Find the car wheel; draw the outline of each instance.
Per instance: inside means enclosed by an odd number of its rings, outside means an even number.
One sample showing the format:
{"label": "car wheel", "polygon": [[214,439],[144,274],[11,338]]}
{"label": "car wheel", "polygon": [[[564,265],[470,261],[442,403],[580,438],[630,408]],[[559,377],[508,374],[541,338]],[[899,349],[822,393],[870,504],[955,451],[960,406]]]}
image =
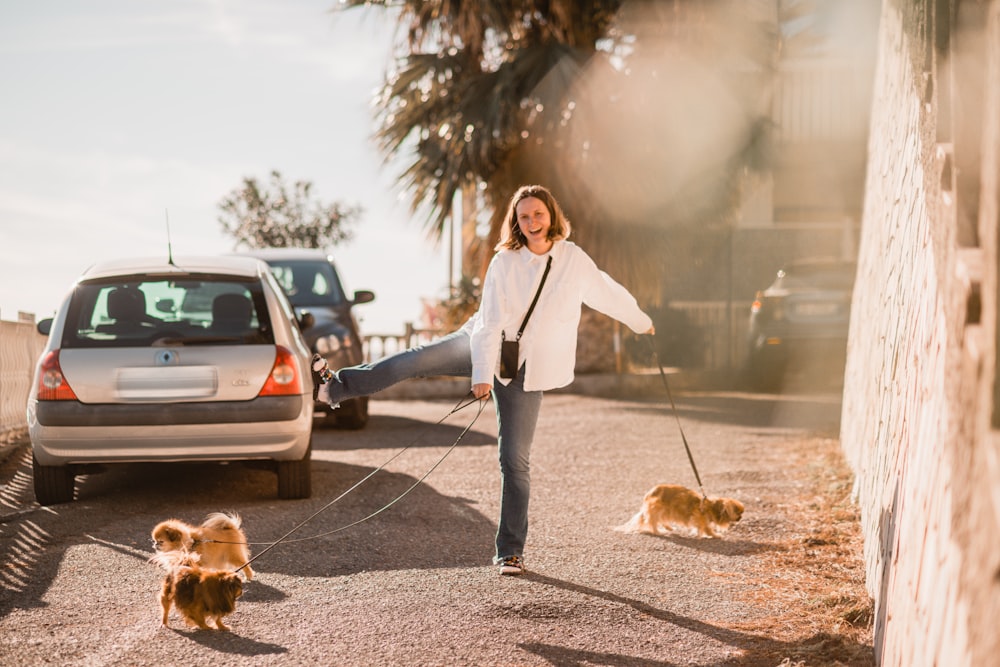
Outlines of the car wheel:
{"label": "car wheel", "polygon": [[367,424],[369,420],[369,397],[361,397],[344,401],[339,408],[330,413],[330,417],[334,418],[334,424],[337,428],[351,430],[358,430],[364,428]]}
{"label": "car wheel", "polygon": [[36,499],[40,505],[50,505],[71,502],[74,498],[75,475],[71,466],[42,466],[33,455],[32,459],[34,491]]}
{"label": "car wheel", "polygon": [[278,498],[283,499],[303,499],[311,497],[311,443],[303,459],[295,461],[278,461],[276,467],[278,486]]}

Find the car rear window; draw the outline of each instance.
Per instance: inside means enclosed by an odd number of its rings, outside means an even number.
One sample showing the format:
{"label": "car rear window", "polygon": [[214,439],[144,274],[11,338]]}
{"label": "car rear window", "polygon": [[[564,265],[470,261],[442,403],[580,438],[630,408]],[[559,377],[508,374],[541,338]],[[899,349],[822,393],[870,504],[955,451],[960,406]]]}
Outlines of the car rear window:
{"label": "car rear window", "polygon": [[256,279],[243,280],[233,277],[204,276],[170,277],[131,276],[117,279],[82,283],[76,286],[68,312],[62,347],[146,346],[155,343],[169,345],[254,344],[273,344],[274,338],[261,282]]}
{"label": "car rear window", "polygon": [[346,301],[340,280],[334,268],[328,261],[268,259],[267,261],[276,279],[288,296],[290,302],[296,307],[321,306],[338,306]]}

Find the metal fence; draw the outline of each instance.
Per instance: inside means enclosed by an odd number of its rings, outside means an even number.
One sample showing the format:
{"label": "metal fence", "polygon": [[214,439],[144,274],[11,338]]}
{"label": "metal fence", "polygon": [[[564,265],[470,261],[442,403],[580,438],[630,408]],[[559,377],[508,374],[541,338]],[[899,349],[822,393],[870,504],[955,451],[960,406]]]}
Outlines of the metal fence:
{"label": "metal fence", "polygon": [[38,333],[35,326],[34,317],[29,315],[16,322],[8,321],[0,321],[0,442],[6,442],[23,436],[27,428],[26,413],[26,405],[35,363],[45,346],[46,338]]}
{"label": "metal fence", "polygon": [[693,335],[699,338],[703,343],[701,347],[701,358],[693,360],[695,367],[709,371],[732,371],[740,369],[746,360],[748,326],[751,301],[675,301],[670,304],[671,308],[680,311],[686,315],[687,326],[691,327]]}
{"label": "metal fence", "polygon": [[408,322],[404,326],[403,334],[371,333],[363,336],[364,356],[366,362],[374,361],[420,344],[428,343],[449,332],[430,329],[417,329],[412,323]]}

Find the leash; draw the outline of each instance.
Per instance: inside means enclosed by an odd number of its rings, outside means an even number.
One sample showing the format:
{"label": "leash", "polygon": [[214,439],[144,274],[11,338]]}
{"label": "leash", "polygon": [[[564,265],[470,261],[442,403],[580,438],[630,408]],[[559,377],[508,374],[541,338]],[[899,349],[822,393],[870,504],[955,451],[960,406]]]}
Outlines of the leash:
{"label": "leash", "polygon": [[696,479],[703,496],[702,497],[708,499],[704,489],[688,442],[681,423],[678,411],[675,404],[664,369],[657,354],[655,347],[650,339],[648,341],[653,359],[656,363],[678,426],[687,455]]}
{"label": "leash", "polygon": [[453,414],[476,402],[480,403],[478,411],[473,419],[463,430],[454,442],[436,462],[413,484],[402,493],[381,508],[358,520],[336,529],[315,535],[291,540],[287,538],[330,507],[348,495],[414,445],[421,438],[422,432],[407,445],[345,491],[302,521],[274,542],[268,543],[211,541],[224,544],[265,544],[269,545],[232,572],[237,573],[282,542],[293,543],[315,539],[341,532],[369,520],[390,508],[423,482],[454,450],[476,422],[484,409],[487,401],[474,398],[463,404],[464,396],[450,412],[432,426],[438,425]]}

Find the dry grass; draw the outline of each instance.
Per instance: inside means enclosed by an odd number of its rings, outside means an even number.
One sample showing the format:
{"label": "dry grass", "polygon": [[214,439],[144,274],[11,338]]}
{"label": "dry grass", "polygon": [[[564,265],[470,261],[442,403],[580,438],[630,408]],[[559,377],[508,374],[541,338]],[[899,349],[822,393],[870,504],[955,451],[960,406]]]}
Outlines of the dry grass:
{"label": "dry grass", "polygon": [[[785,525],[793,526],[773,542],[774,548],[756,555],[746,574],[751,585],[745,599],[757,607],[778,610],[770,616],[731,627],[767,637],[772,643],[742,665],[765,664],[793,667],[833,666],[868,667],[874,664],[872,645],[873,603],[864,585],[863,540],[858,509],[850,501],[852,475],[843,460],[837,441],[828,439],[805,440],[788,464],[797,467],[803,478],[801,497],[783,499]],[[774,649],[774,640],[782,644],[782,651]]]}

